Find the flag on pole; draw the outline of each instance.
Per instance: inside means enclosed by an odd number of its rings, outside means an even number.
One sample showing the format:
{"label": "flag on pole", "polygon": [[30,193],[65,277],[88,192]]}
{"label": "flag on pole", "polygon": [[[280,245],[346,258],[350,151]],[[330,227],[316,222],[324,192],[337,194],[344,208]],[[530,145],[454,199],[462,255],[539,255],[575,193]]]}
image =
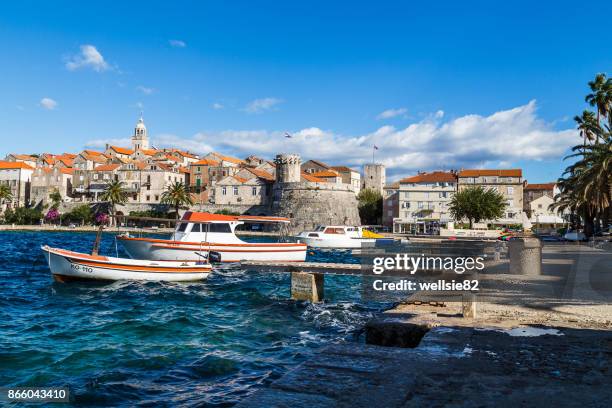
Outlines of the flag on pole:
{"label": "flag on pole", "polygon": [[376,150],[380,149],[377,147],[379,146],[374,145],[373,148]]}
{"label": "flag on pole", "polygon": [[287,132],[285,132],[284,136],[287,138],[292,138],[292,135]]}

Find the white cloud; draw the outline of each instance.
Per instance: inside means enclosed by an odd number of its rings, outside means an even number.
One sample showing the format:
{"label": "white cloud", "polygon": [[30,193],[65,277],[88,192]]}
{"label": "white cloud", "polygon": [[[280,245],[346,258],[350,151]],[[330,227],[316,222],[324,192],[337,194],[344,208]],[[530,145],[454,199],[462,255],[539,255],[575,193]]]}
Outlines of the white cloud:
{"label": "white cloud", "polygon": [[49,110],[53,110],[57,107],[58,103],[54,100],[50,98],[46,97],[45,97],[40,100],[40,105],[45,109]]}
{"label": "white cloud", "polygon": [[165,140],[169,145],[176,144],[195,152],[219,151],[242,157],[255,154],[270,158],[280,152],[297,152],[305,159],[319,159],[332,164],[358,166],[371,161],[373,145],[377,145],[376,160],[384,163],[389,170],[389,174],[408,175],[421,170],[516,166],[518,161],[531,160],[538,161],[550,159],[559,160],[569,148],[580,141],[574,129],[555,130],[551,124],[537,117],[536,101],[532,101],[525,105],[484,116],[473,114],[443,121],[443,112],[439,111],[405,127],[383,126],[369,133],[360,135],[343,135],[316,127],[290,131],[292,138],[284,137],[285,130],[272,131],[262,130],[228,130],[220,132],[202,132],[188,138],[166,135]]}
{"label": "white cloud", "polygon": [[398,108],[396,109],[389,109],[382,112],[378,115],[377,114],[377,119],[388,119],[404,115],[408,112],[406,108]]}
{"label": "white cloud", "polygon": [[170,47],[171,46],[175,48],[184,48],[186,47],[186,43],[184,41],[180,40],[169,40]]}
{"label": "white cloud", "polygon": [[145,95],[149,95],[153,94],[156,90],[153,88],[151,88],[143,86],[138,86],[136,89]]}
{"label": "white cloud", "polygon": [[277,105],[283,102],[281,99],[270,97],[265,98],[257,99],[250,102],[244,109],[247,113],[256,113],[254,114],[261,113],[274,109]]}
{"label": "white cloud", "polygon": [[101,72],[111,68],[102,55],[94,45],[81,45],[80,47],[81,53],[71,57],[66,63],[66,68],[71,71],[83,68],[90,68],[97,72]]}
{"label": "white cloud", "polygon": [[224,109],[224,105],[223,105],[220,103],[215,102],[215,103],[212,104],[212,108],[216,110],[219,110]]}

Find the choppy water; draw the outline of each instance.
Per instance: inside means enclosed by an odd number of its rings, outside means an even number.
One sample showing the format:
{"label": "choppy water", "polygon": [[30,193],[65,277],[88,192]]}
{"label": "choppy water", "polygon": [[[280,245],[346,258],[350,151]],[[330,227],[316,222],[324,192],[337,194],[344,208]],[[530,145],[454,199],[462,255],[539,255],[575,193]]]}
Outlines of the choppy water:
{"label": "choppy water", "polygon": [[[96,234],[52,232],[0,232],[0,386],[69,386],[77,406],[229,406],[280,376],[313,353],[316,348],[329,343],[361,341],[355,331],[381,306],[359,304],[360,282],[358,277],[326,277],[326,303],[314,305],[289,300],[289,275],[247,272],[234,265],[216,271],[202,283],[156,283],[128,282],[55,284],[39,249],[42,244],[89,252]],[[308,260],[357,262],[348,253],[310,252]],[[105,233],[100,253],[115,255],[115,242],[112,235]],[[119,256],[126,255],[119,245]]]}

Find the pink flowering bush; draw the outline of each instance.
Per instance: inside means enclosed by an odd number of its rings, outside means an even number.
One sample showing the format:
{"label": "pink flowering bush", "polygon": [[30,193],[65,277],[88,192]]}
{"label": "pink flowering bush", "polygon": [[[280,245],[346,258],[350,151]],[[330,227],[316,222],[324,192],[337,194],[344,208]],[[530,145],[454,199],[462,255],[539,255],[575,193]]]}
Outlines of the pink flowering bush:
{"label": "pink flowering bush", "polygon": [[44,218],[46,222],[54,222],[60,218],[60,214],[58,210],[55,208],[51,208],[47,213]]}
{"label": "pink flowering bush", "polygon": [[109,218],[108,214],[104,213],[97,213],[95,217],[95,223],[98,225],[104,225],[108,224],[109,220]]}

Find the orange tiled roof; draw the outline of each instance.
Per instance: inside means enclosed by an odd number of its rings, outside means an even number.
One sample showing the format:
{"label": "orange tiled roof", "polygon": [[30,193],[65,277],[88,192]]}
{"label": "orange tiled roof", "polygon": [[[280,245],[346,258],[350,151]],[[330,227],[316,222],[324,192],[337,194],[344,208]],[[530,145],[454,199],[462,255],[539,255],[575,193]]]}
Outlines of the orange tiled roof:
{"label": "orange tiled roof", "polygon": [[219,162],[211,159],[203,159],[196,162],[189,164],[192,166],[199,166],[197,165],[206,166],[204,165],[213,166],[218,166],[219,164]]}
{"label": "orange tiled roof", "polygon": [[93,156],[102,156],[104,153],[92,150],[85,150],[81,153],[84,153]]}
{"label": "orange tiled roof", "polygon": [[554,181],[553,183],[530,184],[527,184],[524,188],[524,190],[553,190],[555,185]]}
{"label": "orange tiled roof", "polygon": [[309,160],[309,161],[314,163],[319,166],[323,167],[327,169],[331,168],[332,167],[323,162],[316,160],[311,160],[313,159]]}
{"label": "orange tiled roof", "polygon": [[113,150],[117,153],[126,155],[130,155],[134,153],[134,151],[130,149],[116,146],[109,146],[109,148]]}
{"label": "orange tiled roof", "polygon": [[184,157],[196,159],[197,157],[197,156],[192,154],[188,152],[183,151],[178,149],[173,149],[173,151]]}
{"label": "orange tiled roof", "polygon": [[182,173],[189,174],[191,173],[189,169],[188,168],[184,166],[180,166],[178,169],[179,172]]}
{"label": "orange tiled roof", "polygon": [[62,163],[68,167],[72,167],[73,165],[73,159],[67,157],[63,157],[57,156],[57,160],[61,161]]}
{"label": "orange tiled roof", "polygon": [[244,163],[244,161],[240,159],[234,157],[228,156],[223,155],[219,153],[214,153],[212,154],[218,157],[223,161],[226,161],[231,162],[236,164],[240,164]]}
{"label": "orange tiled roof", "polygon": [[34,168],[22,162],[16,162],[0,161],[0,169],[7,169],[5,170],[12,169],[20,169],[31,170],[35,170]]}
{"label": "orange tiled roof", "polygon": [[275,177],[271,174],[270,173],[260,169],[252,168],[248,168],[248,172],[249,171],[256,176],[263,179],[270,181],[274,181]]}
{"label": "orange tiled roof", "polygon": [[12,156],[19,160],[32,161],[36,161],[37,159],[37,157],[25,154],[12,154]]}
{"label": "orange tiled roof", "polygon": [[319,178],[326,178],[339,177],[339,175],[337,172],[329,170],[324,170],[326,171],[321,171],[310,174],[314,177]]}
{"label": "orange tiled roof", "polygon": [[58,156],[61,157],[65,157],[70,159],[74,159],[77,155],[76,154],[68,153],[62,153],[62,154]]}
{"label": "orange tiled roof", "polygon": [[74,171],[74,169],[70,168],[60,168],[59,171],[64,174],[72,175]]}
{"label": "orange tiled roof", "polygon": [[457,180],[456,176],[453,173],[440,171],[436,171],[428,173],[424,173],[414,176],[402,179],[399,183],[412,183],[451,182],[456,182]]}
{"label": "orange tiled roof", "polygon": [[144,154],[148,156],[152,156],[156,154],[157,152],[157,150],[155,149],[140,149],[140,151]]}
{"label": "orange tiled roof", "polygon": [[313,176],[312,175],[305,172],[301,172],[301,177],[310,182],[324,182],[324,180]]}
{"label": "orange tiled roof", "polygon": [[513,177],[522,177],[522,169],[471,169],[469,170],[461,170],[459,173],[459,177],[469,177],[490,176]]}
{"label": "orange tiled roof", "polygon": [[245,179],[247,178],[240,177],[235,175],[233,176],[232,177],[241,183],[243,183],[249,180]]}
{"label": "orange tiled roof", "polygon": [[357,172],[357,171],[350,168],[346,166],[332,166],[331,169],[336,171],[343,172]]}
{"label": "orange tiled roof", "polygon": [[106,164],[98,166],[93,170],[95,171],[113,171],[119,167],[121,165],[116,163],[112,163],[110,164]]}

